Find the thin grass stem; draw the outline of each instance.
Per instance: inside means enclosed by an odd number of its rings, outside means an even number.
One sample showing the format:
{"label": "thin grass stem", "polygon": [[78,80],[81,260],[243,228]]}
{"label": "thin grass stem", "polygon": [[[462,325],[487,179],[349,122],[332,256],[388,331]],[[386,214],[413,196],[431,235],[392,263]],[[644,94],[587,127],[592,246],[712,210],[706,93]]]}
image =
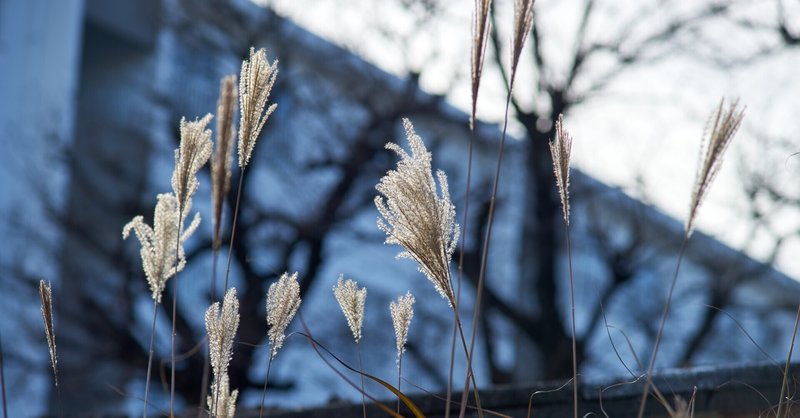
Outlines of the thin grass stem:
{"label": "thin grass stem", "polygon": [[7,406],[6,389],[4,373],[4,359],[2,341],[2,336],[0,333],[0,392],[2,396],[2,403],[3,417],[8,418]]}
{"label": "thin grass stem", "polygon": [[[504,146],[508,123],[511,98],[513,87],[513,77],[507,95],[503,128],[499,148],[495,174],[490,199],[486,231],[483,246],[477,287],[476,288],[476,299],[473,314],[472,332],[469,347],[467,354],[468,368],[472,370],[471,364],[478,328],[478,319],[480,314],[489,248],[492,230],[497,195],[504,152]],[[462,404],[460,413],[460,417],[463,417],[465,412],[465,395],[468,391],[468,384],[467,384],[462,395]],[[477,393],[477,387],[475,389]]]}
{"label": "thin grass stem", "polygon": [[240,174],[239,182],[235,204],[235,208],[233,214],[233,218],[231,228],[231,235],[228,252],[224,284],[224,292],[226,292],[228,288],[229,278],[231,267],[233,246],[234,242],[240,204],[246,167],[242,167]]}
{"label": "thin grass stem", "polygon": [[459,418],[464,418],[466,411],[470,381],[474,389],[474,397],[476,404],[476,410],[479,418],[483,418],[483,413],[482,409],[476,381],[473,371],[472,366],[470,353],[468,349],[458,311],[458,306],[453,305],[454,319],[457,325],[462,346],[467,357],[467,375],[465,385],[466,389],[462,394],[462,398],[460,406]]}
{"label": "thin grass stem", "polygon": [[575,310],[574,287],[574,279],[572,261],[571,241],[569,223],[564,223],[568,259],[569,273],[570,299],[572,335],[572,349],[573,383],[573,418],[578,418],[578,390],[577,367],[577,355]]}
{"label": "thin grass stem", "polygon": [[645,383],[637,417],[642,418],[643,416],[650,386],[652,382],[652,374],[657,357],[658,350],[661,340],[664,328],[669,312],[672,297],[676,284],[681,264],[689,238],[688,231],[684,236],[680,249],[675,270],[672,279],[664,308],[662,314],[651,357],[645,378]]}
{"label": "thin grass stem", "polygon": [[[465,244],[468,227],[468,220],[471,184],[473,152],[473,147],[475,136],[474,127],[474,123],[470,123],[470,139],[468,149],[468,158],[466,182],[466,187],[464,199],[464,210],[462,222],[462,227],[459,258],[458,264],[456,294],[456,302],[460,305],[460,300],[463,277],[463,268],[465,249]],[[452,396],[452,386],[457,329],[454,322],[451,344],[450,364],[445,412],[445,418],[449,418]],[[473,109],[473,121],[475,115]]]}
{"label": "thin grass stem", "polygon": [[152,319],[150,340],[149,347],[148,364],[146,376],[145,391],[144,395],[143,418],[147,418],[148,397],[149,391],[149,387],[151,378],[152,366],[152,362],[154,351],[154,337],[158,303],[155,299],[153,302],[153,312]]}
{"label": "thin grass stem", "polygon": [[[451,343],[450,364],[449,368],[447,389],[446,396],[445,414],[445,418],[450,418],[450,413],[452,398],[453,375],[454,371],[455,353],[455,349],[458,330],[456,320],[453,323],[453,331]],[[459,287],[459,294],[460,292],[460,285]]]}
{"label": "thin grass stem", "polygon": [[[177,299],[178,289],[178,272],[177,266],[173,280],[173,294],[172,317],[171,348],[171,367],[170,390],[170,416],[174,417],[175,383],[175,370],[176,366],[175,347],[176,327],[177,309],[178,297]],[[175,254],[176,260],[180,260],[180,245],[182,228],[181,228],[183,217],[183,207],[181,204],[178,215],[178,220],[179,226],[176,241],[176,250]]]}
{"label": "thin grass stem", "polygon": [[[793,331],[792,333],[790,346],[785,365],[781,387],[781,389],[776,417],[780,418],[785,397],[785,393],[787,386],[790,365],[798,329],[798,325],[800,324],[800,306],[799,304]],[[789,417],[789,411],[787,406],[786,416]]]}
{"label": "thin grass stem", "polygon": [[271,368],[271,366],[274,356],[270,355],[268,362],[265,378],[264,387],[262,392],[262,396],[260,406],[259,418],[263,418],[263,412],[265,403],[268,380]]}
{"label": "thin grass stem", "polygon": [[[397,390],[401,392],[402,372],[402,353],[401,353],[398,358],[398,381]],[[399,415],[400,411],[400,404],[401,402],[399,397],[398,396],[397,405],[397,412]]]}
{"label": "thin grass stem", "polygon": [[362,352],[360,344],[356,342],[358,358],[359,362],[359,368],[361,380],[362,407],[363,417],[366,418],[365,394],[365,389],[364,372],[362,358]]}
{"label": "thin grass stem", "polygon": [[[202,418],[204,409],[203,404],[207,396],[207,391],[209,383],[210,363],[210,352],[207,350],[204,362],[203,374],[201,388],[200,405],[198,409],[198,418]],[[212,251],[211,287],[210,292],[212,301],[216,301],[216,279],[218,267],[219,249],[216,245]]]}

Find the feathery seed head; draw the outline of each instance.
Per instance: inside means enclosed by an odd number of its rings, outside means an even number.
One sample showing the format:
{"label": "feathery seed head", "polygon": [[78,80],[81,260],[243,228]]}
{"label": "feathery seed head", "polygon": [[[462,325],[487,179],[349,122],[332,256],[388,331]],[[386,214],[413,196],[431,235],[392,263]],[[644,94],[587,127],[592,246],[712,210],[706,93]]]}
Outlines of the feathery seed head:
{"label": "feathery seed head", "polygon": [[39,288],[39,292],[41,303],[41,312],[43,319],[45,329],[45,333],[48,345],[52,369],[53,367],[55,386],[58,386],[57,373],[57,361],[55,337],[53,321],[52,296],[52,291],[51,284],[40,279]]}
{"label": "feathery seed head", "polygon": [[390,312],[395,332],[396,340],[397,357],[398,361],[404,352],[411,321],[413,317],[413,306],[415,299],[411,293],[407,292],[405,295],[401,296],[395,301],[390,302]]}
{"label": "feathery seed head", "polygon": [[343,312],[349,327],[353,334],[356,343],[359,343],[362,336],[362,330],[367,289],[358,287],[357,282],[350,279],[344,280],[341,273],[336,284],[333,288],[334,295],[339,305]]}
{"label": "feathery seed head", "polygon": [[220,377],[219,381],[212,386],[212,391],[211,395],[207,396],[207,402],[211,417],[218,418],[233,418],[235,414],[236,404],[238,394],[238,390],[230,391],[229,384],[229,376],[226,374]]}
{"label": "feathery seed head", "polygon": [[511,84],[513,86],[517,68],[519,61],[527,36],[531,32],[533,24],[533,12],[534,0],[515,0],[514,5],[514,27],[512,47]]}
{"label": "feathery seed head", "polygon": [[210,113],[201,119],[189,122],[182,118],[180,124],[180,147],[175,152],[175,167],[172,177],[172,187],[179,204],[179,211],[188,212],[187,206],[198,187],[197,173],[210,157],[212,148],[211,141],[211,131],[205,128],[212,118]]}
{"label": "feathery seed head", "polygon": [[239,156],[239,167],[243,168],[248,164],[256,141],[262,129],[268,118],[278,105],[274,104],[265,109],[272,88],[275,82],[278,72],[278,61],[274,60],[271,65],[268,61],[264,49],[255,50],[251,46],[249,59],[243,61],[241,69],[239,89],[240,103],[240,118],[238,152]]}
{"label": "feathery seed head", "polygon": [[560,195],[562,206],[564,219],[567,225],[569,225],[569,215],[570,211],[569,198],[570,158],[571,154],[572,138],[563,126],[563,115],[559,115],[556,124],[556,136],[549,144],[553,162],[555,176]]}
{"label": "feathery seed head", "polygon": [[[183,218],[178,223],[178,201],[173,194],[158,194],[154,217],[154,227],[150,226],[145,223],[142,216],[135,216],[123,229],[123,238],[127,239],[131,231],[135,233],[141,244],[140,254],[144,271],[154,299],[159,304],[167,280],[179,271],[183,269],[186,262],[182,243],[198,228],[200,217],[197,213],[190,225],[181,232],[182,226],[187,215],[191,208],[191,201],[187,201],[187,206],[182,214]],[[176,259],[176,242],[180,242]]]}
{"label": "feathery seed head", "polygon": [[226,196],[230,189],[231,171],[231,156],[234,132],[234,120],[237,94],[235,86],[236,82],[236,75],[228,75],[221,80],[220,95],[217,110],[218,117],[217,122],[216,145],[211,163],[212,183],[213,234],[213,245],[216,250],[221,244],[220,234],[223,205]]}
{"label": "feathery seed head", "polygon": [[475,9],[473,13],[471,53],[471,70],[472,92],[472,111],[470,121],[470,128],[474,130],[474,124],[479,88],[485,56],[490,26],[489,14],[491,5],[491,0],[475,0]]}
{"label": "feathery seed head", "polygon": [[285,331],[291,321],[295,315],[301,303],[300,294],[300,287],[297,280],[298,272],[291,275],[284,273],[279,280],[271,285],[268,291],[266,304],[267,316],[267,322],[269,327],[268,336],[271,346],[270,357],[274,358],[278,351],[282,346],[285,339]]}
{"label": "feathery seed head", "polygon": [[687,236],[691,236],[698,211],[711,185],[721,166],[725,152],[741,124],[744,114],[744,108],[740,109],[738,100],[734,100],[725,110],[725,102],[723,98],[719,105],[710,118],[702,139],[698,166],[690,206],[689,214],[685,228]]}
{"label": "feathery seed head", "polygon": [[455,302],[449,264],[457,242],[460,230],[455,220],[455,209],[450,200],[446,175],[441,171],[436,171],[439,182],[440,196],[437,191],[431,168],[431,155],[427,150],[408,119],[403,119],[404,125],[411,150],[411,155],[394,143],[387,144],[386,148],[396,152],[401,158],[395,170],[391,170],[382,178],[376,188],[382,196],[375,196],[375,204],[381,215],[377,222],[378,227],[388,235],[384,243],[401,245],[404,249],[397,257],[414,259],[419,265],[419,269],[434,285],[437,291],[453,306]]}
{"label": "feathery seed head", "polygon": [[239,304],[236,294],[236,288],[229,288],[223,300],[221,311],[219,302],[216,302],[209,307],[205,315],[205,321],[208,337],[210,361],[215,379],[226,374],[232,355],[233,343],[240,319],[239,312]]}

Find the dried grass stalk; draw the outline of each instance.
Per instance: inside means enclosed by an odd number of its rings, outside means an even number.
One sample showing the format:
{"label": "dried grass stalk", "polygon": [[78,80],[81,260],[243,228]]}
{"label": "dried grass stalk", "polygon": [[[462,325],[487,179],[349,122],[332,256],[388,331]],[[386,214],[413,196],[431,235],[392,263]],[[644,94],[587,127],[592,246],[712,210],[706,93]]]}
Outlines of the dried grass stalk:
{"label": "dried grass stalk", "polygon": [[567,225],[569,225],[570,204],[569,203],[570,165],[572,138],[563,126],[563,115],[559,115],[555,125],[556,129],[556,137],[549,144],[552,157],[556,182],[558,187],[562,205],[564,219]]}
{"label": "dried grass stalk", "polygon": [[285,331],[291,321],[295,315],[301,303],[300,294],[300,287],[297,280],[298,272],[291,275],[284,273],[279,280],[271,285],[268,291],[266,304],[267,316],[267,322],[269,327],[268,336],[271,347],[270,356],[271,359],[275,357],[278,351],[282,346],[285,339]]}
{"label": "dried grass stalk", "polygon": [[[183,213],[181,222],[177,222],[179,207],[177,198],[172,194],[158,194],[154,218],[154,226],[151,227],[145,223],[142,216],[137,216],[123,228],[123,238],[127,239],[131,231],[134,231],[141,244],[140,254],[144,271],[155,302],[160,303],[162,294],[168,279],[184,268],[186,261],[182,243],[197,229],[200,222],[200,216],[196,213],[192,222],[185,230],[181,231],[182,226],[187,215],[191,208],[191,200],[188,201]],[[177,254],[174,247],[176,242],[180,243]]]}
{"label": "dried grass stalk", "polygon": [[278,104],[273,104],[265,109],[271,90],[274,85],[278,72],[278,61],[274,60],[271,64],[267,60],[265,50],[260,48],[257,52],[251,47],[249,59],[243,61],[241,69],[239,89],[240,103],[240,118],[238,150],[239,154],[239,167],[244,168],[250,160],[253,148],[264,125],[271,114],[276,108]]}
{"label": "dried grass stalk", "polygon": [[485,59],[488,36],[490,25],[489,15],[491,6],[491,0],[475,0],[475,9],[473,13],[471,50],[471,70],[472,92],[472,111],[470,121],[470,128],[474,129],[475,118],[479,89],[483,66]]}
{"label": "dried grass stalk", "polygon": [[451,283],[450,262],[461,230],[455,220],[455,209],[450,200],[446,175],[441,170],[437,171],[440,193],[437,195],[437,186],[432,174],[430,154],[407,118],[403,122],[412,154],[407,153],[395,143],[388,143],[386,147],[401,156],[396,170],[390,170],[380,181],[376,188],[383,196],[375,196],[375,204],[380,213],[377,223],[378,227],[387,234],[385,244],[400,244],[404,249],[397,258],[409,258],[418,262],[420,271],[428,277],[442,297],[446,299],[452,308],[456,302]]}
{"label": "dried grass stalk", "polygon": [[52,297],[52,291],[51,284],[40,279],[39,288],[39,293],[41,301],[41,311],[45,329],[45,333],[48,345],[52,369],[53,369],[55,386],[58,386],[57,373],[57,357],[55,337],[53,318]]}
{"label": "dried grass stalk", "polygon": [[340,274],[336,284],[333,288],[334,295],[339,305],[343,312],[356,343],[358,344],[362,336],[362,330],[364,315],[364,311],[367,292],[367,288],[359,288],[357,282],[350,279],[343,280],[343,275]]}
{"label": "dried grass stalk", "polygon": [[722,98],[719,105],[710,118],[705,130],[701,144],[699,161],[690,206],[689,214],[686,225],[686,231],[687,237],[691,235],[699,209],[711,185],[721,166],[725,152],[740,126],[744,115],[744,108],[739,109],[739,100],[735,100],[725,108],[725,100]]}
{"label": "dried grass stalk", "polygon": [[414,296],[409,291],[405,295],[401,296],[395,301],[390,302],[390,311],[396,338],[397,360],[399,362],[402,355],[405,351],[405,345],[407,341],[409,328],[414,314],[413,307],[415,300]]}
{"label": "dried grass stalk", "polygon": [[237,96],[235,75],[229,75],[222,79],[220,87],[220,95],[217,108],[217,123],[216,146],[211,160],[213,227],[213,249],[218,249],[222,243],[220,235],[222,214],[225,198],[230,189],[231,173],[231,153],[233,148],[234,126]]}

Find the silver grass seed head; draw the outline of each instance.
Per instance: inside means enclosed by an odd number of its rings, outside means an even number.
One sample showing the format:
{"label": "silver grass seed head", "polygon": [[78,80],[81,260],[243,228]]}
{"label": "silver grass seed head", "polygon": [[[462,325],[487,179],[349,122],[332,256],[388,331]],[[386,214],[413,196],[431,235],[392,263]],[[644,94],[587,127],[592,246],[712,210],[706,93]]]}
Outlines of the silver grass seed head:
{"label": "silver grass seed head", "polygon": [[189,122],[182,118],[180,124],[180,146],[175,152],[175,167],[172,177],[172,187],[175,195],[178,199],[180,212],[188,212],[188,205],[199,185],[196,174],[209,159],[212,151],[211,132],[206,126],[214,116],[208,114],[201,119]]}
{"label": "silver grass seed head", "polygon": [[227,374],[228,367],[233,354],[233,345],[240,318],[239,313],[239,304],[236,294],[236,288],[230,288],[226,293],[223,300],[221,310],[219,301],[214,303],[208,308],[205,314],[205,321],[208,338],[210,362],[215,379],[223,375]]}
{"label": "silver grass seed head", "polygon": [[474,122],[477,104],[478,94],[484,61],[485,61],[486,49],[489,37],[488,36],[491,24],[489,19],[489,15],[491,6],[491,0],[475,0],[475,9],[473,13],[471,51],[471,71],[472,93],[472,111],[470,121],[470,128],[474,130]]}
{"label": "silver grass seed head", "polygon": [[274,60],[270,65],[264,49],[255,50],[251,46],[249,58],[242,63],[239,83],[240,117],[238,150],[239,156],[239,167],[244,168],[249,162],[253,149],[263,127],[269,117],[276,108],[278,104],[272,104],[267,108],[266,106],[271,90],[275,83],[278,72],[278,60]]}
{"label": "silver grass seed head", "polygon": [[57,358],[55,336],[53,319],[52,296],[52,288],[50,283],[40,279],[39,288],[39,292],[41,303],[41,312],[44,324],[45,331],[54,377],[55,386],[58,386],[57,373]]}
{"label": "silver grass seed head", "polygon": [[[183,243],[197,228],[200,222],[200,215],[196,214],[191,223],[185,230],[181,231],[184,220],[191,208],[191,201],[187,202],[182,221],[178,222],[178,200],[172,193],[158,195],[155,210],[153,227],[146,224],[141,216],[134,217],[123,229],[123,239],[127,239],[131,231],[135,233],[141,245],[140,253],[143,269],[154,300],[160,304],[162,294],[168,279],[183,269],[186,263]],[[176,242],[179,243],[176,257]]]}
{"label": "silver grass seed head", "polygon": [[285,339],[285,331],[291,321],[297,312],[301,302],[300,295],[300,286],[297,279],[298,273],[296,272],[291,275],[284,273],[279,280],[271,285],[268,291],[266,304],[267,316],[267,322],[269,327],[268,336],[271,347],[270,358],[274,358],[278,351],[282,346]]}
{"label": "silver grass seed head", "polygon": [[386,233],[385,244],[398,244],[405,250],[399,254],[397,258],[410,258],[417,262],[420,270],[433,283],[435,288],[452,308],[455,303],[449,264],[461,231],[455,220],[455,208],[450,199],[446,175],[441,171],[437,171],[440,194],[437,194],[437,186],[432,174],[431,163],[431,154],[427,150],[408,119],[403,121],[411,151],[410,155],[394,143],[388,143],[386,147],[401,156],[396,169],[388,171],[375,188],[381,195],[375,197],[375,203],[380,215],[377,222],[378,228]]}
{"label": "silver grass seed head", "polygon": [[396,341],[397,357],[398,363],[405,350],[405,345],[407,341],[409,328],[414,314],[413,307],[416,298],[408,291],[405,295],[401,296],[395,301],[390,301],[390,312],[395,333]]}
{"label": "silver grass seed head", "polygon": [[362,331],[364,315],[365,303],[367,295],[367,288],[359,288],[357,282],[350,279],[344,280],[341,273],[336,284],[333,288],[334,295],[346,319],[355,341],[358,345],[362,336]]}
{"label": "silver grass seed head", "polygon": [[226,196],[230,190],[231,172],[231,156],[234,140],[234,127],[237,95],[235,75],[229,75],[222,79],[220,87],[220,95],[217,107],[217,116],[216,145],[211,160],[213,227],[213,247],[218,249],[221,244],[220,233],[223,207]]}
{"label": "silver grass seed head", "polygon": [[231,418],[235,417],[236,403],[238,395],[238,390],[230,391],[229,385],[229,376],[225,373],[216,381],[212,387],[212,393],[207,398],[207,402],[211,417],[220,418]]}
{"label": "silver grass seed head", "polygon": [[702,138],[698,166],[690,206],[689,214],[685,228],[687,237],[691,236],[699,209],[714,179],[718,173],[724,158],[724,154],[740,126],[744,116],[744,108],[740,108],[738,99],[730,103],[725,109],[725,100],[722,98],[719,105],[711,115]]}
{"label": "silver grass seed head", "polygon": [[527,36],[531,32],[533,25],[533,12],[534,0],[514,0],[514,22],[512,48],[511,85],[513,86],[516,71]]}
{"label": "silver grass seed head", "polygon": [[569,225],[570,203],[569,205],[570,162],[572,142],[571,137],[563,125],[563,115],[559,115],[555,125],[556,131],[556,136],[549,144],[553,162],[554,172],[561,200],[563,212],[563,216],[566,224]]}

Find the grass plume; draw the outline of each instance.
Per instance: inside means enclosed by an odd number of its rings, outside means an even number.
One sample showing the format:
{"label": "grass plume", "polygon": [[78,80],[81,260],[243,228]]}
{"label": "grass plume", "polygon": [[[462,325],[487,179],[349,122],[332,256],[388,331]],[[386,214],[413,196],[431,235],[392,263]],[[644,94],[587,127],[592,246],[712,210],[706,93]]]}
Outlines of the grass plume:
{"label": "grass plume", "polygon": [[721,166],[725,152],[740,126],[744,115],[744,108],[740,109],[738,100],[735,100],[726,107],[724,98],[710,118],[706,130],[707,133],[710,127],[710,133],[704,134],[701,144],[699,161],[691,199],[689,214],[686,224],[686,234],[690,236],[693,230],[695,221],[701,205],[709,189]]}
{"label": "grass plume", "polygon": [[512,47],[511,75],[510,86],[513,86],[517,68],[525,42],[529,33],[531,32],[533,24],[533,12],[534,0],[515,0],[514,5],[514,17]]}
{"label": "grass plume", "polygon": [[239,162],[239,167],[244,168],[248,163],[251,157],[253,149],[262,129],[271,113],[276,109],[277,104],[265,107],[278,73],[278,61],[274,60],[271,65],[267,59],[265,50],[261,48],[257,51],[251,47],[249,59],[242,61],[239,89],[240,103],[240,119],[238,148]]}
{"label": "grass plume", "polygon": [[562,205],[563,217],[566,224],[569,225],[570,206],[569,199],[570,171],[570,162],[572,142],[572,138],[563,126],[563,115],[559,115],[555,125],[556,131],[556,136],[549,144],[553,162],[554,169],[554,173]]}
{"label": "grass plume", "polygon": [[491,7],[491,0],[475,0],[475,8],[473,12],[471,48],[471,77],[472,99],[472,110],[470,120],[470,129],[474,130],[479,89],[489,36],[490,26],[489,14]]}
{"label": "grass plume", "polygon": [[217,120],[216,143],[211,163],[212,209],[213,236],[212,240],[214,250],[218,251],[221,245],[221,228],[222,214],[225,198],[230,189],[231,173],[231,156],[234,140],[234,119],[236,108],[237,95],[235,86],[236,82],[236,75],[229,75],[221,80],[220,93],[217,108]]}
{"label": "grass plume", "polygon": [[55,335],[53,319],[52,296],[52,288],[50,283],[40,279],[39,286],[39,292],[41,304],[41,310],[49,352],[52,367],[54,375],[54,380],[55,386],[58,386],[57,369],[57,357]]}
{"label": "grass plume", "polygon": [[[175,222],[179,215],[179,204],[177,198],[172,193],[158,194],[154,215],[152,227],[144,222],[143,216],[137,216],[124,226],[122,234],[124,239],[127,239],[131,231],[135,233],[141,245],[140,253],[143,269],[155,303],[160,303],[167,280],[185,267],[186,261],[182,245],[181,245],[176,255],[173,245],[176,241],[182,243],[192,235],[199,225],[201,217],[197,213],[187,228],[181,231],[182,222]],[[191,207],[190,203],[181,217],[185,218]]]}
{"label": "grass plume", "polygon": [[232,418],[235,411],[235,404],[238,391],[230,392],[227,370],[232,356],[233,343],[239,323],[239,303],[236,297],[236,288],[231,288],[226,293],[221,308],[219,302],[212,304],[206,312],[205,319],[209,345],[210,361],[214,377],[214,382],[212,386],[212,395],[208,397],[208,404],[212,417],[225,418]]}
{"label": "grass plume", "polygon": [[[402,359],[408,337],[408,333],[414,312],[413,307],[415,300],[414,296],[409,291],[405,295],[398,297],[396,301],[391,301],[389,307],[396,339],[398,378],[397,390],[401,390],[402,374]],[[400,399],[398,399],[397,408],[399,414],[400,403]]]}
{"label": "grass plume", "polygon": [[352,333],[357,347],[359,362],[359,370],[361,374],[362,407],[364,418],[366,415],[364,389],[364,381],[360,342],[362,335],[365,303],[367,294],[367,288],[359,288],[356,282],[350,279],[344,280],[341,273],[333,290],[335,297],[347,321],[349,327]]}
{"label": "grass plume", "polygon": [[270,285],[267,296],[266,305],[268,332],[268,338],[270,345],[270,350],[269,357],[260,407],[259,417],[263,416],[263,411],[268,380],[272,362],[278,351],[282,346],[285,339],[285,331],[291,321],[294,317],[298,310],[301,302],[300,293],[300,286],[297,280],[298,275],[297,271],[290,276],[287,272],[282,275],[277,282]]}
{"label": "grass plume", "polygon": [[451,282],[451,276],[449,264],[460,232],[458,224],[454,222],[455,209],[450,200],[447,178],[443,171],[437,171],[440,194],[437,194],[437,186],[432,174],[431,163],[432,157],[415,131],[410,120],[404,118],[403,122],[411,152],[411,155],[394,143],[388,143],[385,147],[401,156],[396,170],[391,170],[382,178],[376,188],[383,196],[375,196],[375,203],[381,215],[377,223],[380,230],[386,233],[385,244],[398,244],[405,250],[399,254],[397,258],[410,258],[417,262],[420,270],[433,284],[438,293],[445,298],[450,306],[455,308],[456,302]]}
{"label": "grass plume", "polygon": [[346,319],[355,341],[358,344],[361,340],[364,315],[364,311],[367,292],[366,288],[359,288],[357,282],[350,279],[343,280],[343,275],[340,274],[336,284],[333,288],[334,295]]}
{"label": "grass plume", "polygon": [[175,167],[172,177],[172,187],[179,204],[179,211],[184,213],[189,202],[199,186],[197,174],[201,167],[206,164],[211,155],[212,150],[211,137],[211,131],[205,128],[213,117],[210,113],[202,118],[192,121],[180,120],[180,146],[175,152]]}

